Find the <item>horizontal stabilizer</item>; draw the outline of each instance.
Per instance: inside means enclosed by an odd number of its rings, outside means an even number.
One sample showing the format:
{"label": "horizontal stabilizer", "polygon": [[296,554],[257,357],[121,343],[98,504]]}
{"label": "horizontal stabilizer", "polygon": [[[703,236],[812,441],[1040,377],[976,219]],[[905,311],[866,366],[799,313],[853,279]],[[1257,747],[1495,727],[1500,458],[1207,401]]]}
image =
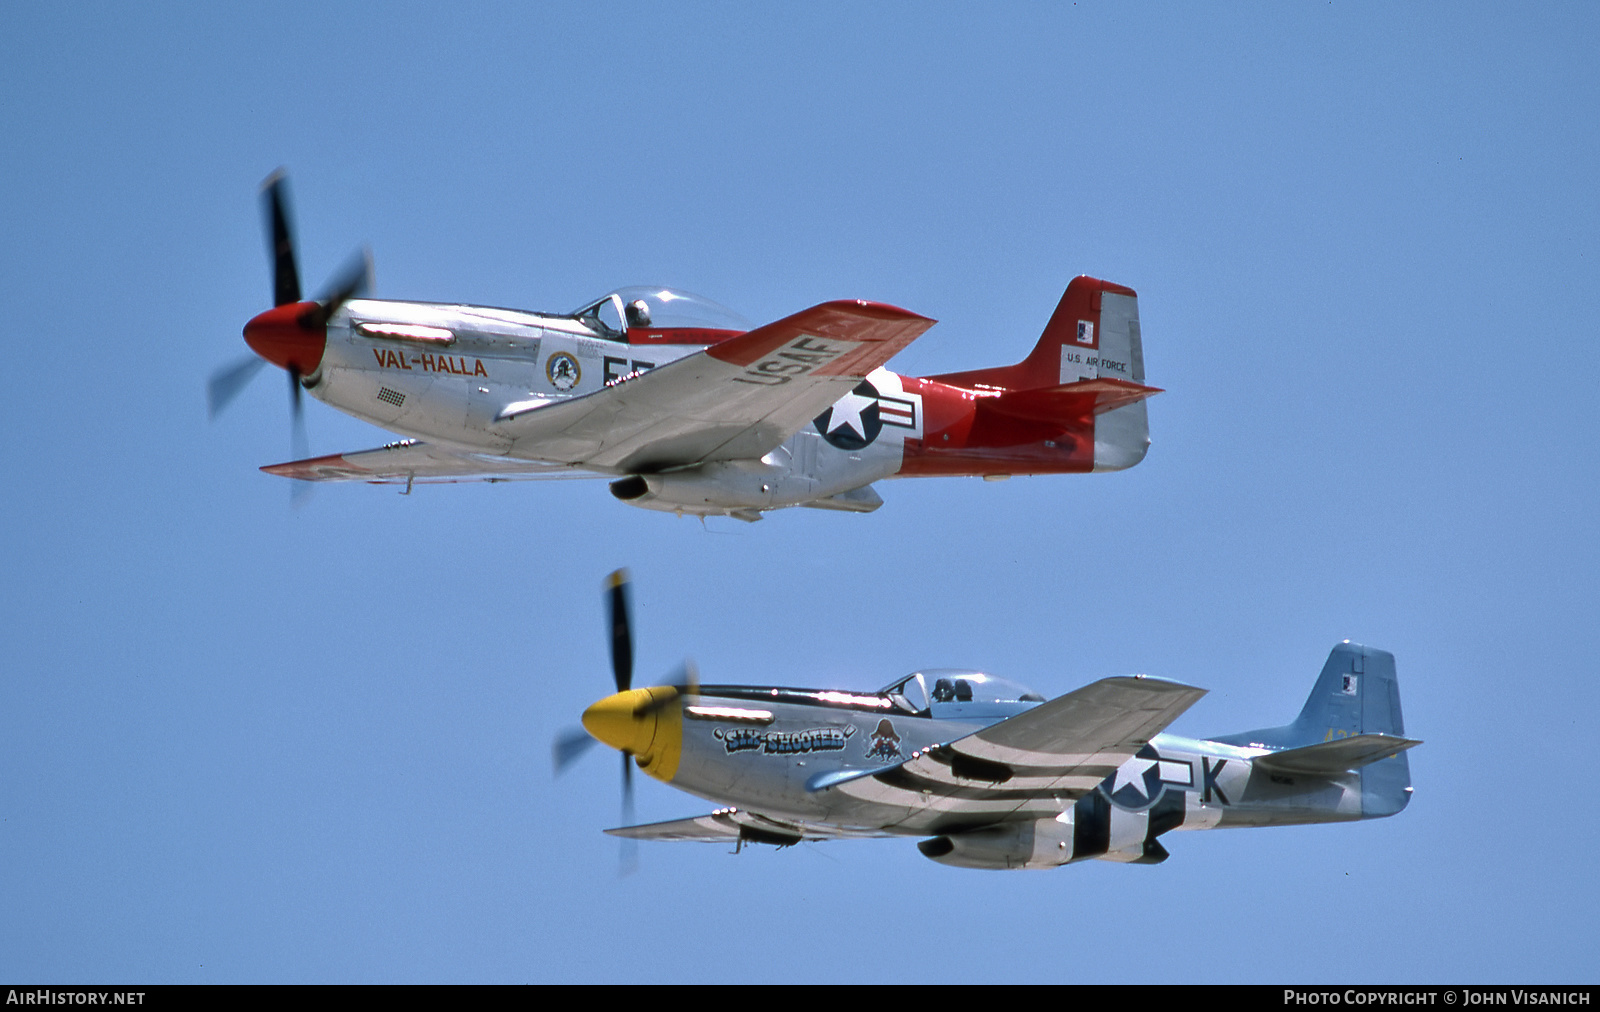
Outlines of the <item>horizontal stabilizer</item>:
{"label": "horizontal stabilizer", "polygon": [[1114,378],[1081,380],[1056,386],[1037,389],[1010,391],[993,398],[985,398],[980,401],[980,409],[1030,421],[1060,421],[1097,415],[1138,402],[1163,391],[1157,388]]}
{"label": "horizontal stabilizer", "polygon": [[1420,740],[1379,733],[1366,733],[1277,752],[1255,758],[1252,764],[1271,773],[1332,776],[1353,770],[1421,744]]}

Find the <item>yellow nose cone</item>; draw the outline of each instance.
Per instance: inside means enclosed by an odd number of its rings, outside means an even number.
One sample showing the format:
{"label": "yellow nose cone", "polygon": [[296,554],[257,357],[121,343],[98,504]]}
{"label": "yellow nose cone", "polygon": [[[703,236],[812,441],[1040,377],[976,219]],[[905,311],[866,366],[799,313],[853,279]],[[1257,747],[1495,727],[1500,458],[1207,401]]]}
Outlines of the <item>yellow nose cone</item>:
{"label": "yellow nose cone", "polygon": [[649,705],[652,701],[649,690],[637,689],[611,695],[591,705],[583,714],[582,721],[585,730],[601,742],[615,749],[636,754],[647,752],[655,733],[656,717]]}
{"label": "yellow nose cone", "polygon": [[583,727],[593,737],[615,749],[633,755],[641,769],[659,779],[670,781],[676,770],[681,752],[682,720],[676,689],[659,686],[645,689],[634,689],[609,696],[591,705],[582,716]]}

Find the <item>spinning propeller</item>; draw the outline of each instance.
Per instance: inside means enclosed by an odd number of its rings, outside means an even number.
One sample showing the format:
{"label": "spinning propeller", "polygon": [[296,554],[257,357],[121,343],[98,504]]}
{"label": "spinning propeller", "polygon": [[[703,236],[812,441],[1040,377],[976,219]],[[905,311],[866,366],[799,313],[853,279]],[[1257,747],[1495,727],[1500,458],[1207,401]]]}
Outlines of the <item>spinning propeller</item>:
{"label": "spinning propeller", "polygon": [[[649,763],[657,713],[675,705],[680,694],[679,686],[692,695],[698,691],[698,673],[692,661],[686,661],[668,684],[637,690],[631,688],[634,656],[628,572],[620,569],[607,576],[605,597],[615,693],[591,705],[583,714],[583,728],[571,728],[559,734],[551,749],[555,770],[558,775],[599,741],[619,750],[622,758],[622,825],[633,824],[633,765]],[[624,853],[625,865],[629,863],[629,852]]]}
{"label": "spinning propeller", "polygon": [[274,308],[256,316],[244,328],[244,338],[256,354],[215,371],[208,382],[208,405],[210,417],[214,420],[237,396],[267,361],[282,367],[288,373],[291,405],[291,452],[296,460],[307,455],[302,402],[303,378],[315,371],[325,350],[327,321],[349,301],[366,293],[372,287],[372,261],[370,252],[363,247],[332,277],[316,301],[303,301],[292,229],[286,174],[279,168],[261,186],[272,262]]}

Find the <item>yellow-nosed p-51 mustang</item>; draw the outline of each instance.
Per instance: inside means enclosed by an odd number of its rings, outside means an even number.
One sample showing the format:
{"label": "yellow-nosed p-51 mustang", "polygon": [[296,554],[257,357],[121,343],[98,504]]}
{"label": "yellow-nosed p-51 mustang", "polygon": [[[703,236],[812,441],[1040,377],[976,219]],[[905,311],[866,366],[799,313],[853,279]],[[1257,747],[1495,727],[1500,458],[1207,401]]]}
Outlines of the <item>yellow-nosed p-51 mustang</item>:
{"label": "yellow-nosed p-51 mustang", "polygon": [[1284,726],[1197,739],[1165,732],[1206,690],[1143,675],[1110,677],[1050,700],[1006,679],[971,670],[924,670],[872,692],[683,683],[634,689],[625,582],[614,573],[610,590],[616,691],[583,713],[583,731],[568,732],[555,746],[558,770],[596,739],[616,749],[650,776],[722,806],[707,815],[607,831],[631,839],[757,842],[785,846],[803,841],[858,837],[922,837],[917,848],[934,861],[973,869],[1046,868],[1088,859],[1155,864],[1169,856],[1159,837],[1178,830],[1336,822],[1385,817],[1405,809],[1412,793],[1406,751],[1421,742],[1405,737],[1393,655],[1346,641],[1333,648],[1298,718]]}

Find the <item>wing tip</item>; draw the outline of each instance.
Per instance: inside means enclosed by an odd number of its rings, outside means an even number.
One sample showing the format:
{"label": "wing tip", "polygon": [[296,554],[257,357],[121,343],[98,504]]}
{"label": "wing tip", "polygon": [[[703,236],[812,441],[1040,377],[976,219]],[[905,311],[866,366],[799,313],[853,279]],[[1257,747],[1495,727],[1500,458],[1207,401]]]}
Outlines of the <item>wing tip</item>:
{"label": "wing tip", "polygon": [[323,456],[263,466],[259,468],[262,472],[281,477],[304,481],[318,481],[366,476],[372,472],[352,464],[340,454],[331,454]]}
{"label": "wing tip", "polygon": [[857,300],[836,300],[821,304],[815,308],[842,311],[854,316],[878,320],[911,321],[925,321],[931,325],[938,322],[934,319],[923,315],[891,304],[875,301],[855,299]]}
{"label": "wing tip", "polygon": [[1137,674],[1110,677],[1100,680],[1101,682],[1134,686],[1147,690],[1207,694],[1210,690],[1171,679],[1141,673]]}

